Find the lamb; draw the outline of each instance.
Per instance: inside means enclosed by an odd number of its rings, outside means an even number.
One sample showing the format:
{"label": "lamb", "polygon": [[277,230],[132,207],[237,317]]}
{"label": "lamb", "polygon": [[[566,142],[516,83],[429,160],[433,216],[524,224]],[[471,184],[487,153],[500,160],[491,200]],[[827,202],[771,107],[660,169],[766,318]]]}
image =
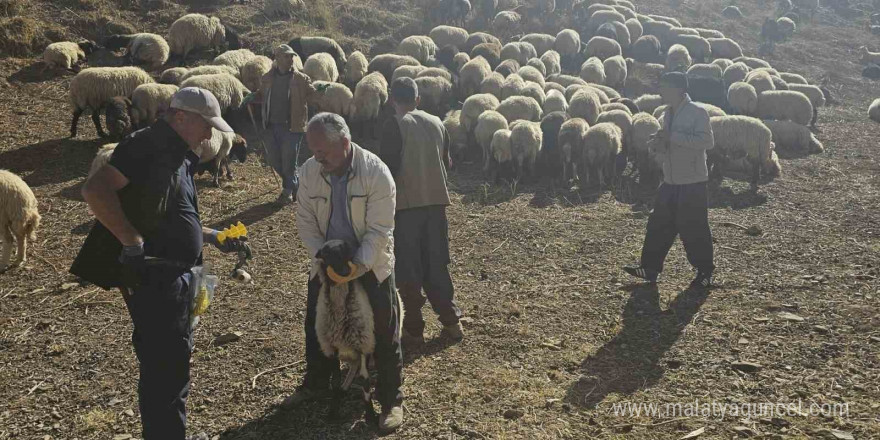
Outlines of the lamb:
{"label": "lamb", "polygon": [[112,98],[103,106],[109,137],[113,139],[120,140],[125,136],[131,133],[134,129],[131,112],[132,104],[130,98],[120,96]]}
{"label": "lamb", "polygon": [[792,83],[788,85],[789,90],[803,93],[805,95],[809,98],[813,108],[813,116],[810,122],[810,127],[815,127],[818,116],[818,108],[824,106],[826,102],[824,94],[818,86],[812,85]]}
{"label": "lamb", "polygon": [[671,38],[670,41],[673,45],[678,44],[687,48],[688,52],[692,59],[702,62],[705,61],[712,56],[712,51],[710,43],[705,39],[697,35],[678,35]]}
{"label": "lamb", "polygon": [[475,138],[483,153],[483,171],[485,172],[489,170],[491,162],[491,144],[495,133],[500,130],[508,130],[508,120],[501,114],[493,110],[489,110],[482,113],[477,119],[475,130]]}
{"label": "lamb", "polygon": [[503,100],[495,109],[499,113],[503,115],[507,120],[509,124],[517,120],[524,120],[534,122],[539,122],[543,116],[543,112],[539,103],[533,98],[525,96],[512,96]]}
{"label": "lamb", "polygon": [[463,66],[459,74],[459,86],[461,94],[459,99],[466,99],[470,96],[476,94],[480,89],[482,82],[492,74],[492,70],[488,62],[482,57],[476,57]]}
{"label": "lamb", "polygon": [[353,94],[351,90],[344,84],[324,81],[315,81],[311,84],[318,90],[324,90],[320,93],[310,95],[308,104],[312,106],[317,112],[326,112],[335,113],[345,117],[349,116]]}
{"label": "lamb", "polygon": [[527,65],[522,67],[518,70],[517,74],[525,80],[525,81],[534,83],[540,86],[543,91],[545,80],[543,74],[534,67]]}
{"label": "lamb", "polygon": [[608,110],[603,110],[597,120],[597,124],[608,123],[612,123],[620,129],[621,133],[621,144],[623,153],[627,153],[630,147],[630,139],[632,128],[632,116],[628,112],[628,108],[626,111],[618,109]]}
{"label": "lamb", "polygon": [[447,113],[452,105],[453,89],[452,83],[445,78],[430,76],[422,76],[415,79],[418,88],[421,104],[421,108],[427,112],[437,116],[441,116]]}
{"label": "lamb", "polygon": [[656,118],[649,114],[645,113],[638,113],[633,117],[629,148],[628,152],[639,174],[639,182],[642,184],[655,184],[659,179],[662,174],[662,158],[651,148],[653,136],[661,129],[660,125]]}
{"label": "lamb", "polygon": [[747,115],[751,116],[756,114],[757,110],[758,96],[757,92],[753,86],[744,82],[738,82],[730,85],[728,91],[728,100],[730,107],[736,114]]}
{"label": "lamb", "polygon": [[[0,252],[0,273],[4,272],[9,269],[19,267],[26,262],[27,242],[36,240],[36,234],[41,218],[39,213],[37,200],[32,190],[20,177],[6,170],[0,170],[0,239],[2,239],[2,252]],[[16,259],[10,264],[12,254],[13,236],[17,245]]]}
{"label": "lamb", "polygon": [[561,73],[561,55],[555,50],[551,50],[544,53],[540,58],[541,62],[545,65],[546,69],[546,74],[547,76]]}
{"label": "lamb", "polygon": [[537,56],[537,52],[534,46],[526,42],[512,42],[504,45],[500,51],[501,60],[513,59],[517,61],[521,66],[527,64],[528,60]]}
{"label": "lamb", "polygon": [[[510,128],[511,133],[510,140],[511,153],[516,171],[516,180],[520,181],[525,173],[529,176],[534,176],[534,166],[542,147],[543,133],[540,126],[539,121],[532,122],[520,120]],[[504,105],[503,101],[500,107]]]}
{"label": "lamb", "polygon": [[537,56],[541,56],[548,51],[554,49],[556,40],[556,37],[548,34],[531,33],[533,34],[527,34],[520,38],[520,42],[525,42],[530,44],[536,49]]}
{"label": "lamb", "polygon": [[394,54],[381,54],[376,56],[369,62],[367,72],[369,73],[378,72],[385,78],[386,82],[390,82],[396,69],[402,66],[408,65],[413,66],[418,66],[421,64],[414,58],[409,56]]}
{"label": "lamb", "polygon": [[226,133],[212,128],[212,134],[211,138],[202,142],[199,146],[198,154],[199,156],[199,166],[197,171],[199,174],[207,170],[211,173],[213,179],[212,182],[215,187],[219,187],[219,177],[225,167],[227,179],[233,179],[233,175],[229,167],[228,161],[228,157],[231,156],[243,163],[246,159],[247,144],[243,137],[234,133]]}
{"label": "lamb", "polygon": [[323,52],[319,52],[309,56],[304,64],[304,68],[303,72],[307,75],[314,81],[318,81],[337,82],[339,75],[336,64],[331,55]]}
{"label": "lamb", "polygon": [[563,58],[572,57],[581,51],[581,44],[580,35],[575,31],[571,29],[563,29],[557,34],[553,49]]}
{"label": "lamb", "polygon": [[693,64],[687,71],[687,75],[690,77],[699,77],[712,78],[720,81],[722,80],[723,72],[721,67],[715,64]]}
{"label": "lamb", "polygon": [[598,57],[590,57],[581,67],[580,74],[580,78],[589,83],[595,83],[600,84],[605,83],[606,79],[603,62]]}
{"label": "lamb", "polygon": [[584,176],[584,183],[589,185],[591,172],[597,174],[600,187],[605,185],[605,178],[606,170],[610,174],[613,169],[617,156],[622,153],[622,132],[617,125],[608,122],[591,125],[584,136],[583,164],[582,169]]}
{"label": "lamb", "polygon": [[626,81],[627,73],[627,65],[625,59],[621,56],[609,57],[604,62],[604,71],[606,76],[605,85],[617,89],[623,87]]}
{"label": "lamb", "polygon": [[750,70],[750,68],[745,64],[741,62],[736,62],[724,70],[723,77],[723,81],[728,88],[732,83],[744,81]]}
{"label": "lamb", "polygon": [[622,50],[620,44],[616,41],[608,38],[596,36],[590,39],[587,44],[585,51],[586,57],[597,57],[603,61],[608,58],[622,55]]}
{"label": "lamb", "polygon": [[273,61],[267,57],[260,55],[253,58],[240,68],[240,75],[242,83],[250,90],[255,91],[259,89],[262,77],[272,69]]}
{"label": "lamb", "polygon": [[688,50],[684,45],[676,44],[670,47],[667,53],[665,66],[670,71],[677,71],[686,72],[692,63],[692,60]]}
{"label": "lamb", "polygon": [[583,118],[571,118],[563,123],[559,131],[558,138],[558,143],[560,162],[562,167],[561,182],[565,184],[578,175],[578,167],[583,163],[584,139],[590,125]]}
{"label": "lamb", "polygon": [[470,54],[471,60],[472,60],[478,57],[483,57],[489,64],[491,68],[497,67],[501,60],[500,56],[501,50],[501,46],[493,43],[481,43],[473,48]]}
{"label": "lamb", "polygon": [[868,115],[870,119],[876,122],[880,123],[880,99],[876,99],[869,105]]}
{"label": "lamb", "polygon": [[388,101],[388,84],[383,74],[379,72],[374,72],[365,76],[356,86],[350,108],[349,113],[351,119],[355,122],[360,123],[362,127],[368,126],[370,122],[375,121],[378,119],[382,106]]}
{"label": "lamb", "polygon": [[502,44],[500,40],[495,36],[488,33],[482,32],[472,32],[469,36],[464,46],[460,46],[461,50],[465,52],[471,52],[475,47],[479,45],[488,43],[496,45],[501,48]]}
{"label": "lamb", "polygon": [[247,49],[240,49],[236,50],[229,50],[215,57],[211,64],[216,65],[224,65],[232,67],[236,72],[236,76],[240,76],[240,71],[243,66],[256,57],[256,55],[251,51]]}
{"label": "lamb", "polygon": [[160,75],[159,83],[163,84],[167,84],[178,85],[182,82],[184,76],[188,73],[188,69],[184,67],[176,67],[167,69]]}
{"label": "lamb", "polygon": [[716,58],[735,59],[743,56],[743,52],[741,46],[734,40],[727,38],[708,38],[705,40],[709,43],[712,57]]}
{"label": "lamb", "polygon": [[551,90],[546,93],[542,111],[546,114],[558,111],[564,112],[564,113],[568,111],[568,104],[564,94],[556,90]]}
{"label": "lamb", "polygon": [[[761,174],[771,177],[777,177],[781,172],[781,167],[773,151],[772,133],[760,120],[746,116],[724,116],[710,118],[715,141],[714,148],[708,151],[711,175],[717,178],[721,176],[722,168],[737,164],[732,160],[739,157],[744,157],[745,168],[752,173],[750,181],[753,192],[756,191]],[[781,93],[779,92],[765,92],[769,93]]]}
{"label": "lamb", "polygon": [[505,38],[516,33],[520,25],[522,18],[520,14],[514,11],[501,11],[495,15],[491,26],[494,33],[495,34]]}
{"label": "lamb", "polygon": [[500,73],[492,72],[492,74],[484,80],[481,84],[479,93],[487,94],[491,94],[500,100],[503,99],[503,86],[505,79]]}
{"label": "lamb", "polygon": [[653,63],[658,61],[662,58],[661,51],[661,45],[659,39],[653,35],[642,35],[632,44],[631,49],[632,57],[637,61],[644,63]]}
{"label": "lamb", "polygon": [[196,49],[209,48],[217,49],[227,40],[226,29],[217,17],[210,17],[200,14],[187,14],[175,21],[170,28],[168,41],[171,54],[179,56],[185,61],[190,52]]}
{"label": "lamb", "polygon": [[102,67],[84,69],[76,75],[70,83],[69,92],[69,97],[74,109],[71,125],[71,137],[76,137],[78,120],[86,109],[92,109],[92,119],[98,133],[102,138],[107,136],[101,128],[99,112],[110,99],[117,96],[129,97],[135,88],[140,85],[154,82],[148,73],[139,68],[133,67]]}
{"label": "lamb", "polygon": [[169,107],[173,94],[177,92],[179,88],[175,85],[157,84],[144,84],[136,88],[132,94],[131,103],[132,103],[131,112],[132,121],[134,126],[139,129],[147,126],[153,123],[161,113]]}
{"label": "lamb", "polygon": [[202,65],[204,66],[198,66],[188,70],[180,79],[181,83],[193,77],[206,75],[221,74],[227,74],[238,78],[239,72],[230,66]]}
{"label": "lamb", "polygon": [[87,56],[99,48],[96,43],[87,40],[79,43],[67,42],[57,42],[48,45],[43,53],[43,60],[47,68],[62,68],[67,70],[76,72],[85,61]]}
{"label": "lamb", "polygon": [[512,162],[511,139],[511,130],[497,130],[493,136],[491,144],[492,158],[496,165],[492,172],[496,172],[498,168]]}
{"label": "lamb", "polygon": [[543,171],[553,178],[557,178],[559,174],[559,165],[561,162],[558,140],[560,131],[562,126],[569,118],[565,112],[561,111],[554,112],[545,114],[540,123],[542,134],[542,144],[539,162]]}
{"label": "lamb", "polygon": [[656,109],[662,105],[662,97],[659,95],[642,95],[635,100],[635,103],[641,111],[649,114],[653,114]]}
{"label": "lamb", "polygon": [[224,114],[231,110],[236,110],[241,106],[245,98],[250,92],[238,79],[231,75],[227,74],[214,74],[191,77],[182,82],[179,88],[194,87],[198,87],[210,91],[217,99]]}
{"label": "lamb", "polygon": [[573,118],[581,118],[587,121],[591,126],[596,123],[601,111],[601,105],[598,97],[596,93],[589,90],[580,90],[572,96],[569,102],[569,115]]}
{"label": "lamb", "polygon": [[494,95],[482,93],[469,96],[463,103],[460,116],[462,125],[469,136],[473,135],[479,116],[484,112],[491,110],[495,110],[499,105],[499,101]]}
{"label": "lamb", "polygon": [[423,64],[426,64],[430,59],[434,58],[438,48],[434,41],[429,36],[414,35],[405,38],[399,43],[397,48],[396,53],[413,57]]}
{"label": "lamb", "polygon": [[105,46],[110,50],[116,50],[125,47],[127,60],[134,64],[145,65],[152,69],[157,69],[164,65],[168,60],[170,55],[170,47],[167,41],[160,35],[149,33],[137,33],[128,35],[110,35],[105,41]]}
{"label": "lamb", "polygon": [[781,149],[811,153],[821,153],[825,150],[821,143],[810,130],[808,127],[789,121],[784,121],[764,120],[763,123],[771,131],[774,144]]}
{"label": "lamb", "polygon": [[[311,56],[317,53],[326,53],[332,56],[336,64],[337,72],[344,71],[347,63],[347,59],[345,53],[341,47],[335,40],[325,37],[311,37],[304,36],[294,38],[287,44],[303,59],[307,59]],[[393,68],[388,74],[389,78],[393,72]]]}
{"label": "lamb", "polygon": [[789,120],[805,126],[809,124],[812,119],[813,113],[812,105],[808,97],[801,92],[791,91],[767,91],[759,94],[758,101],[757,115],[762,119],[783,120]]}
{"label": "lamb", "polygon": [[796,25],[794,21],[787,17],[782,17],[777,20],[777,25],[781,36],[783,41],[791,38],[796,30]]}

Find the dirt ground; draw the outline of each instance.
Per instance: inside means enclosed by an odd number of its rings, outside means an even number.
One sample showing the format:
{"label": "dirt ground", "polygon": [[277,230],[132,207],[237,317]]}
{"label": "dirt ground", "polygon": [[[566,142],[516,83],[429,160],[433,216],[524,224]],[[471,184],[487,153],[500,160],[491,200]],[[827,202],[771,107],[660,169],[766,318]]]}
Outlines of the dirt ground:
{"label": "dirt ground", "polygon": [[[827,151],[806,157],[782,153],[783,176],[751,193],[746,182],[728,179],[710,191],[710,215],[721,287],[708,293],[685,289],[693,274],[679,244],[675,244],[658,288],[635,284],[619,268],[638,259],[653,191],[626,179],[616,190],[560,190],[546,182],[519,185],[514,195],[508,185],[488,184],[474,165],[465,164],[450,174],[453,202],[449,209],[453,277],[457,299],[465,314],[466,340],[455,345],[438,338],[440,324],[430,316],[424,349],[405,353],[406,424],[393,438],[557,439],[613,438],[670,439],[696,432],[692,438],[880,438],[880,272],[880,169],[876,143],[880,127],[867,119],[867,107],[880,93],[879,85],[860,77],[858,46],[880,47],[865,26],[868,17],[844,18],[823,6],[814,23],[802,26],[791,42],[779,45],[768,61],[781,70],[804,74],[813,83],[827,77],[837,104],[821,109],[817,134]],[[131,322],[119,294],[80,284],[66,272],[93,221],[78,192],[100,142],[89,119],[83,118],[77,139],[68,139],[70,109],[66,98],[70,75],[46,77],[34,73],[34,58],[5,58],[0,63],[0,166],[21,175],[36,193],[43,220],[26,267],[0,275],[0,439],[98,439],[139,437],[136,360],[130,343]],[[250,267],[255,283],[246,286],[224,278],[216,299],[197,330],[189,411],[191,432],[205,431],[222,439],[295,439],[374,438],[377,429],[364,422],[356,397],[347,402],[339,419],[327,420],[329,400],[286,412],[277,405],[300,382],[304,368],[303,329],[308,259],[297,236],[292,207],[274,208],[277,184],[254,153],[245,165],[233,165],[238,178],[214,189],[206,176],[198,179],[203,223],[219,228],[239,219],[248,226],[255,255]],[[638,4],[644,11],[676,16],[689,26],[718,28],[755,54],[762,17],[772,13],[773,1],[738,1],[747,17],[738,22],[720,20],[721,1],[686,2],[680,7]],[[701,411],[711,405],[796,404],[800,410],[789,414],[716,415]],[[343,23],[332,31],[345,35],[369,7],[386,12],[408,2],[378,6],[367,0],[354,9],[335,5],[329,13]],[[699,405],[697,413],[630,415],[618,410],[629,403]],[[390,30],[380,39],[354,35],[347,46],[377,47],[400,31]],[[206,248],[206,257],[224,274],[234,265],[231,258]],[[241,332],[241,339],[218,347],[213,340],[226,332]],[[418,26],[414,13],[397,11],[401,26]],[[251,38],[269,43],[273,40],[254,27]],[[234,5],[221,11],[228,14],[256,6]],[[246,129],[252,148],[259,148],[251,129]],[[149,17],[165,17],[160,9],[148,12]],[[757,236],[743,229],[759,227]]]}

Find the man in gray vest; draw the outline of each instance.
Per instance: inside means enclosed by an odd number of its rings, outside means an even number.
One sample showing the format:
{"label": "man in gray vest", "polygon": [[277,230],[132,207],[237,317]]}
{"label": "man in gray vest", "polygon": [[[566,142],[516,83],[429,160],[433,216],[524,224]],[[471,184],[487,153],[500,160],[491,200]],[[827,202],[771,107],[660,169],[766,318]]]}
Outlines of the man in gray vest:
{"label": "man in gray vest", "polygon": [[419,345],[424,342],[423,332],[425,325],[421,310],[426,300],[421,294],[422,288],[443,326],[442,335],[459,342],[464,336],[460,322],[461,312],[453,301],[454,291],[452,281],[447,267],[450,261],[446,207],[450,202],[446,184],[447,170],[450,166],[449,151],[449,135],[439,118],[417,109],[419,101],[417,84],[411,78],[400,78],[391,84],[391,101],[396,113],[394,118],[387,120],[382,129],[379,156],[385,162],[395,179],[397,190],[394,237],[395,251],[395,278],[405,310],[402,339],[405,345]]}
{"label": "man in gray vest", "polygon": [[689,262],[698,270],[691,287],[708,288],[712,285],[713,261],[713,247],[708,218],[706,150],[714,148],[714,139],[709,116],[706,110],[692,102],[687,92],[688,86],[687,74],[679,72],[670,72],[662,75],[660,82],[660,93],[666,108],[658,120],[662,129],[654,136],[652,148],[663,157],[663,182],[659,188],[654,203],[654,208],[648,220],[640,266],[624,266],[624,271],[633,276],[655,283],[663,267],[663,263],[677,235],[681,237]]}

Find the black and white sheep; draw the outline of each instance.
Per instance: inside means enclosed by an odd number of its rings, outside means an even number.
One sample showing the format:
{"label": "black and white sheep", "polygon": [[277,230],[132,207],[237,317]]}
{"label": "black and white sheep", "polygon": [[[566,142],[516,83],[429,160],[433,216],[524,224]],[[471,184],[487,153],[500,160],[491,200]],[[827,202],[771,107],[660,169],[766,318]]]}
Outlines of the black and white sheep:
{"label": "black and white sheep", "polygon": [[226,178],[230,180],[234,177],[229,166],[229,158],[231,157],[243,163],[246,159],[247,149],[247,144],[244,138],[238,134],[221,132],[212,128],[212,137],[202,142],[199,146],[197,153],[199,156],[199,165],[196,172],[200,174],[207,170],[212,176],[212,182],[215,187],[219,187],[219,178],[225,167]]}
{"label": "black and white sheep", "polygon": [[166,64],[169,58],[171,51],[169,44],[162,36],[150,33],[139,33],[128,35],[112,35],[106,38],[105,47],[110,50],[116,50],[124,47],[126,50],[126,56],[129,61],[134,64],[147,66],[150,70],[155,70]]}
{"label": "black and white sheep", "polygon": [[92,41],[84,41],[79,43],[69,42],[57,42],[48,45],[44,51],[42,56],[44,64],[48,68],[61,68],[66,70],[75,72],[79,70],[80,66],[86,62],[87,56],[99,48],[97,44]]}
{"label": "black and white sheep", "polygon": [[73,108],[73,117],[71,123],[71,137],[75,137],[77,133],[77,126],[79,118],[86,109],[92,109],[92,119],[98,134],[102,137],[107,137],[100,125],[100,110],[113,98],[118,96],[129,97],[138,86],[154,82],[151,76],[142,69],[135,67],[102,67],[84,69],[76,75],[70,83],[69,92],[69,98]]}
{"label": "black and white sheep", "polygon": [[[303,36],[294,38],[287,43],[297,54],[301,59],[306,59],[317,53],[326,53],[332,56],[336,64],[337,72],[344,71],[347,62],[347,58],[341,46],[335,40],[325,37]],[[393,72],[393,68],[388,74],[389,78]]]}
{"label": "black and white sheep", "polygon": [[[36,234],[41,218],[36,197],[28,185],[18,176],[9,171],[0,169],[0,241],[2,241],[2,251],[0,251],[0,273],[12,268],[18,267],[26,263],[27,245],[28,241],[36,241]],[[14,242],[17,244],[17,251],[15,260],[10,264]]]}

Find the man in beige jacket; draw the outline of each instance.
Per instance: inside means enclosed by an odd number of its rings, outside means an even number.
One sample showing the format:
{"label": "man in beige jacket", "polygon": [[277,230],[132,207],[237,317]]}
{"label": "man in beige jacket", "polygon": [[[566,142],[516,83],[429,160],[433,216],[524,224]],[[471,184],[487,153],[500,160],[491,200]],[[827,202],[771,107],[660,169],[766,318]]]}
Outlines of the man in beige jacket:
{"label": "man in beige jacket", "polygon": [[285,205],[293,202],[298,186],[298,178],[296,174],[298,153],[304,136],[308,115],[307,100],[316,91],[308,76],[294,68],[294,57],[296,53],[287,45],[281,45],[275,49],[275,61],[272,69],[261,78],[259,94],[262,98],[262,108],[263,134],[267,151],[267,160],[282,179],[282,192],[276,202]]}

